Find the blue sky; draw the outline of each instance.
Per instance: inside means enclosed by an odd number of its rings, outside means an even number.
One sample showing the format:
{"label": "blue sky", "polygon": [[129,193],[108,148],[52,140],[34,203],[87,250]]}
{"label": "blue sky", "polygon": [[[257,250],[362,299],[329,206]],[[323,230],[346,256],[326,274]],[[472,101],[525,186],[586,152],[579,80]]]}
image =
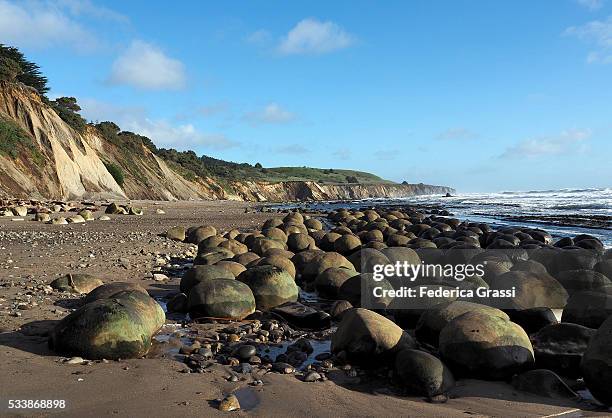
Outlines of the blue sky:
{"label": "blue sky", "polygon": [[88,120],[115,120],[123,129],[144,133],[160,146],[186,149],[229,160],[274,166],[289,165],[361,169],[392,180],[450,185],[461,191],[529,190],[574,187],[611,187],[612,177],[612,0],[488,1],[343,1],[327,2],[245,1],[227,2],[195,1],[173,6],[170,2],[65,0],[12,2],[0,0],[0,42],[18,47],[49,76],[52,96],[68,95],[77,97]]}

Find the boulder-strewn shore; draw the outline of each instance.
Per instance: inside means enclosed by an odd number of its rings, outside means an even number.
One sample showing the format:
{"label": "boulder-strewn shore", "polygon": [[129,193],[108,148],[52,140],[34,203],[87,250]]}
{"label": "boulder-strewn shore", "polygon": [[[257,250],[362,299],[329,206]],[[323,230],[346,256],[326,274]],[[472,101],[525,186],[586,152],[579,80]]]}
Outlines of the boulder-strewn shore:
{"label": "boulder-strewn shore", "polygon": [[[0,264],[0,343],[9,360],[0,365],[0,376],[12,399],[36,398],[67,399],[69,416],[90,412],[156,416],[180,411],[186,417],[242,409],[261,415],[372,416],[409,415],[415,416],[506,415],[509,407],[520,416],[552,415],[580,409],[585,414],[602,414],[611,403],[612,357],[609,338],[612,253],[595,238],[586,235],[554,239],[544,230],[525,228],[492,229],[489,225],[463,222],[450,216],[426,214],[411,207],[342,209],[326,213],[264,213],[240,202],[176,203],[136,202],[121,209],[105,205],[66,205],[57,211],[90,212],[92,221],[64,225],[11,221],[16,215],[0,218],[0,246],[6,255]],[[426,298],[408,309],[392,297],[367,298],[375,265],[395,264],[483,264],[484,273],[464,280],[443,276],[419,277],[410,287],[433,289],[516,289],[516,296],[502,306],[492,299],[445,297]],[[389,291],[407,285],[393,274],[376,283]],[[33,220],[37,215],[30,206],[22,218]],[[126,396],[138,387],[139,399]]]}

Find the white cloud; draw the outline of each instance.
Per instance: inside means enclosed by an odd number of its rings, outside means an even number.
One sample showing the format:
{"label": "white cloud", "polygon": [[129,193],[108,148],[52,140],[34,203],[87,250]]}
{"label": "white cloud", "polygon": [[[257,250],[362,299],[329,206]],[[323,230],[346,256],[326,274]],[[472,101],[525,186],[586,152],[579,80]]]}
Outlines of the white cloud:
{"label": "white cloud", "polygon": [[561,155],[576,152],[580,152],[584,151],[586,146],[585,142],[591,137],[591,130],[581,130],[573,129],[564,131],[557,135],[532,138],[522,141],[517,144],[506,149],[500,158],[514,159],[519,158],[531,158],[554,155]]}
{"label": "white cloud", "polygon": [[113,63],[109,82],[113,84],[123,84],[132,86],[139,89],[148,90],[175,90],[184,87],[186,79],[184,65],[178,60],[166,56],[163,51],[151,44],[136,39]]}
{"label": "white cloud", "polygon": [[238,145],[222,134],[201,132],[192,123],[173,124],[164,119],[153,119],[148,116],[146,110],[141,107],[120,106],[110,103],[89,99],[78,99],[79,104],[82,108],[81,114],[89,120],[98,121],[114,121],[122,130],[131,131],[149,137],[156,146],[163,147],[172,147],[181,150],[193,149],[197,147],[203,147],[211,149],[225,149]]}
{"label": "white cloud", "polygon": [[238,145],[223,134],[219,134],[203,133],[199,131],[191,124],[172,125],[165,120],[154,120],[146,118],[142,120],[133,120],[126,123],[121,129],[131,131],[148,137],[159,147],[169,147],[181,150],[193,149],[197,147],[203,147],[211,149],[226,149]]}
{"label": "white cloud", "polygon": [[295,119],[295,115],[292,113],[284,109],[276,103],[270,103],[260,110],[249,112],[244,115],[244,119],[255,125],[262,124],[280,124],[289,122]]}
{"label": "white cloud", "polygon": [[0,38],[3,43],[20,47],[28,46],[40,48],[55,46],[69,46],[83,52],[89,52],[98,46],[98,42],[93,35],[85,29],[60,7],[49,2],[41,2],[37,1],[12,3],[5,0],[0,0]]}
{"label": "white cloud", "polygon": [[271,35],[268,31],[264,29],[260,29],[252,33],[246,37],[246,41],[251,44],[258,45],[262,45],[270,41],[271,39]]}
{"label": "white cloud", "polygon": [[282,38],[277,50],[283,54],[320,54],[330,52],[348,47],[354,43],[354,37],[335,23],[330,21],[322,22],[312,18],[308,18],[301,21]]}
{"label": "white cloud", "polygon": [[570,36],[574,36],[588,43],[597,46],[598,50],[590,52],[587,57],[587,62],[592,63],[597,62],[612,63],[612,16],[604,20],[595,20],[580,26],[573,26],[566,29],[564,34]]}
{"label": "white cloud", "polygon": [[466,128],[460,127],[456,127],[454,128],[450,128],[444,131],[439,133],[436,137],[436,139],[441,140],[461,140],[478,139],[479,135]]}
{"label": "white cloud", "polygon": [[57,5],[66,9],[75,16],[86,15],[101,19],[114,21],[121,23],[128,23],[130,18],[106,7],[95,5],[91,0],[57,0]]}
{"label": "white cloud", "polygon": [[599,9],[603,7],[604,0],[576,0],[577,3],[591,11],[594,11]]}

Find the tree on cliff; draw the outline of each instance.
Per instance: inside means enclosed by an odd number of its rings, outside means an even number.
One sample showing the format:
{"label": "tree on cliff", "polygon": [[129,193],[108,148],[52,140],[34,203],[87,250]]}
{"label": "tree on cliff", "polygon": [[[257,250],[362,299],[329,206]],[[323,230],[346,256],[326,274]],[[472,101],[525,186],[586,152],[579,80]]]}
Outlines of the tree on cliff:
{"label": "tree on cliff", "polygon": [[87,123],[85,119],[80,115],[78,113],[81,109],[77,102],[76,98],[72,97],[60,97],[55,100],[49,102],[50,105],[59,116],[63,120],[77,131],[83,132]]}
{"label": "tree on cliff", "polygon": [[39,66],[25,59],[24,55],[16,48],[0,44],[0,80],[13,82],[18,81],[37,90],[43,96],[50,90],[47,85],[48,81],[46,77],[41,74]]}

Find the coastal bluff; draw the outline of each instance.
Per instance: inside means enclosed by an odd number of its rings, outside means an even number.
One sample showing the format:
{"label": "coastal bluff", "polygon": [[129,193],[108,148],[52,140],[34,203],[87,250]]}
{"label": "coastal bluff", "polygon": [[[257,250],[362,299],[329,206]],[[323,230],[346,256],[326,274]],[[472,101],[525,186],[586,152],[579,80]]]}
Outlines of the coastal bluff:
{"label": "coastal bluff", "polygon": [[[255,178],[237,175],[230,179],[196,173],[155,151],[155,146],[133,138],[145,138],[129,132],[114,133],[111,140],[91,123],[78,130],[69,124],[34,90],[20,83],[0,82],[0,197],[56,199],[107,198],[165,200],[235,200],[260,202],[338,200],[373,198],[397,198],[415,195],[455,193],[452,188],[422,184],[393,183],[364,172],[369,178],[352,181],[349,175],[345,182],[316,178],[279,177],[274,169],[269,169],[270,174]],[[348,170],[321,170],[309,169],[318,174],[332,171],[336,176]],[[246,166],[212,159],[231,168]]]}

